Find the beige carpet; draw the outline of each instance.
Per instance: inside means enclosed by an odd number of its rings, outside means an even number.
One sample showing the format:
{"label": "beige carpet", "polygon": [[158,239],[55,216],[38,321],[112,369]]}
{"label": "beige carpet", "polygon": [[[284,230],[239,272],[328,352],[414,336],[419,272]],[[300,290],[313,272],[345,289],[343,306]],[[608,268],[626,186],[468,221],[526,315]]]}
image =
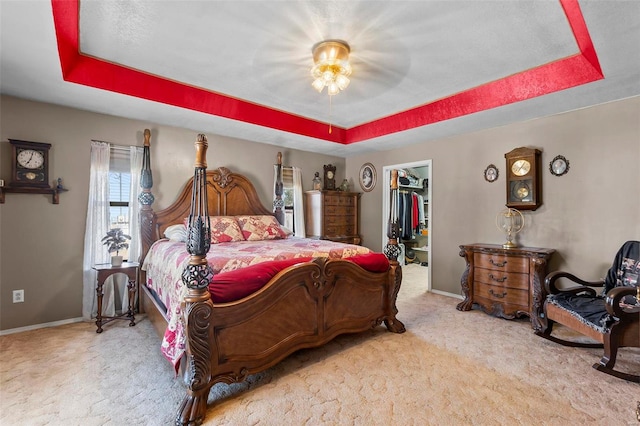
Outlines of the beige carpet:
{"label": "beige carpet", "polygon": [[[601,350],[562,347],[534,335],[527,320],[511,321],[493,318],[477,310],[461,313],[454,308],[460,300],[424,292],[426,268],[413,264],[404,268],[405,279],[398,299],[399,317],[406,325],[407,333],[400,335],[387,332],[384,326],[359,335],[342,336],[322,348],[298,352],[273,368],[240,385],[216,385],[211,392],[206,425],[627,425],[638,425],[635,408],[640,398],[640,386],[603,374],[590,367],[601,357]],[[1,375],[0,425],[171,425],[185,390],[159,351],[159,341],[150,323],[144,317],[131,329],[124,321],[108,324],[101,335],[96,334],[94,324],[80,323],[0,337]],[[640,350],[624,349],[620,355],[620,367],[640,371]]]}

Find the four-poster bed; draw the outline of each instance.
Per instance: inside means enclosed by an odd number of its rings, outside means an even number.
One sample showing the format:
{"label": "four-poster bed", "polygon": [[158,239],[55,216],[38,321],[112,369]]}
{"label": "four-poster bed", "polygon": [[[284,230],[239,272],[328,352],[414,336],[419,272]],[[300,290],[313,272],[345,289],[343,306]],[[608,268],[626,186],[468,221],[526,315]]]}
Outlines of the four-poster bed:
{"label": "four-poster bed", "polygon": [[[243,241],[223,239],[224,243],[215,244],[220,229],[214,223],[223,218],[243,224],[257,217],[261,220],[280,216],[282,185],[276,182],[274,212],[262,206],[254,187],[248,179],[223,167],[207,171],[206,157],[207,141],[205,135],[198,135],[194,176],[187,183],[172,205],[158,212],[153,212],[152,177],[150,166],[150,132],[145,130],[144,160],[141,182],[143,190],[140,196],[141,212],[142,264],[140,305],[160,334],[166,337],[172,314],[180,315],[173,327],[183,327],[184,353],[181,364],[187,387],[186,394],[177,415],[176,424],[201,424],[205,415],[210,387],[219,382],[230,383],[243,381],[247,376],[267,369],[298,349],[322,346],[340,334],[362,332],[384,323],[391,332],[400,333],[405,331],[404,325],[396,319],[396,299],[402,279],[401,269],[397,261],[397,218],[391,213],[385,256],[362,247],[331,242],[293,238],[273,232],[265,234],[265,245],[271,249],[280,245],[294,244],[295,255],[275,254],[271,262],[266,254],[260,261],[247,261],[245,265],[234,265],[225,272],[228,261],[212,260],[213,254]],[[178,303],[168,301],[170,290],[158,290],[150,259],[156,246],[172,243],[162,236],[171,228],[185,223],[187,240],[180,245],[189,252],[168,262],[183,268]],[[262,276],[267,267],[266,284],[257,285],[241,294],[237,300],[213,301],[211,296],[218,297],[212,286],[217,279],[218,290],[236,286],[236,274],[260,267]],[[247,233],[243,227],[245,239],[252,240],[256,233]],[[317,244],[308,249],[301,246],[305,241]],[[278,154],[278,171],[282,165]]]}

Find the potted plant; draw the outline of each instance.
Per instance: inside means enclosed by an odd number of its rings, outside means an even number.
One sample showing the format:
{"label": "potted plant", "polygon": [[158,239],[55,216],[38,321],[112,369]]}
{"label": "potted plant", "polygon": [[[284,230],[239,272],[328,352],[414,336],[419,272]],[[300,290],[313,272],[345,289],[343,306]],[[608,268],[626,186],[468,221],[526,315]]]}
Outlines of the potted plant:
{"label": "potted plant", "polygon": [[102,240],[103,245],[106,245],[109,253],[116,253],[116,255],[111,257],[111,262],[112,266],[122,266],[123,257],[119,255],[119,251],[125,249],[129,248],[129,244],[127,241],[131,239],[131,236],[124,234],[121,228],[113,228],[107,232],[106,236]]}

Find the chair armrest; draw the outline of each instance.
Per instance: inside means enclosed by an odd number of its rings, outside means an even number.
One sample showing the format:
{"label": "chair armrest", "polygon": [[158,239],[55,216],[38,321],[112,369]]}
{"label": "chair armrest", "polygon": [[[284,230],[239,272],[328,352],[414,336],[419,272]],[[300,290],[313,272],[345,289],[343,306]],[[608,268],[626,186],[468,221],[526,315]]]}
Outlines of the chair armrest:
{"label": "chair armrest", "polygon": [[[598,281],[585,281],[570,273],[561,271],[555,271],[548,274],[545,279],[545,287],[548,294],[557,294],[563,292],[577,294],[584,292],[590,296],[595,297],[597,294],[596,290],[591,287],[601,287],[605,284],[603,278]],[[561,289],[556,286],[556,281],[561,278],[565,278],[578,284],[582,284],[580,286]]]}
{"label": "chair armrest", "polygon": [[608,313],[621,320],[625,318],[635,316],[640,319],[640,306],[632,308],[623,308],[620,306],[620,302],[624,297],[629,295],[634,296],[638,293],[636,287],[622,286],[620,287],[616,287],[610,290],[606,295],[605,306]]}

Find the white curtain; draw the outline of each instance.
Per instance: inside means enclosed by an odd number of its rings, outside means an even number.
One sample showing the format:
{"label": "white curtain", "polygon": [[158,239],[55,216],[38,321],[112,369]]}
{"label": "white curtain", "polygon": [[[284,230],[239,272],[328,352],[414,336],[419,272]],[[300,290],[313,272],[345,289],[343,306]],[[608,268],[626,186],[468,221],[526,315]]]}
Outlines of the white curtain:
{"label": "white curtain", "polygon": [[293,171],[293,201],[295,236],[303,238],[306,237],[304,217],[303,192],[302,185],[302,170],[297,167],[292,167]]}
{"label": "white curtain", "polygon": [[[92,141],[91,154],[90,184],[85,235],[85,245],[83,265],[83,319],[89,321],[97,315],[96,283],[96,271],[92,269],[93,265],[110,262],[110,255],[101,241],[109,228],[109,177],[111,150],[110,144],[105,142]],[[140,184],[143,151],[141,147],[131,146],[129,150],[131,180],[129,200],[129,232],[132,237],[129,243],[129,262],[137,262],[141,251],[138,196],[141,191]],[[115,316],[116,308],[127,309],[129,302],[127,284],[128,278],[123,274],[118,274],[106,279],[103,288],[103,316]]]}
{"label": "white curtain", "polygon": [[140,204],[138,201],[139,194],[141,193],[140,179],[142,167],[143,155],[143,147],[130,146],[130,170],[131,176],[129,206],[129,214],[130,234],[132,238],[130,242],[129,253],[129,262],[137,262],[141,254],[141,246],[139,220]]}
{"label": "white curtain", "polygon": [[[129,232],[132,238],[129,242],[128,262],[138,262],[141,252],[141,245],[139,221],[140,204],[138,201],[138,197],[141,191],[140,183],[143,155],[143,147],[130,146],[130,172],[131,178],[128,204],[129,220]],[[129,297],[127,285],[128,279],[124,274],[118,276],[116,285],[121,296],[122,304],[121,303],[122,310],[126,310],[129,305]],[[114,303],[110,303],[106,305],[106,309],[112,313],[115,309]]]}
{"label": "white curtain", "polygon": [[102,237],[106,234],[109,224],[109,203],[108,199],[109,177],[110,143],[91,141],[91,157],[89,191],[84,247],[83,270],[83,306],[82,311],[84,320],[90,321],[97,311],[96,302],[96,271],[91,268],[95,265],[109,262],[110,256],[106,248],[101,241]]}

